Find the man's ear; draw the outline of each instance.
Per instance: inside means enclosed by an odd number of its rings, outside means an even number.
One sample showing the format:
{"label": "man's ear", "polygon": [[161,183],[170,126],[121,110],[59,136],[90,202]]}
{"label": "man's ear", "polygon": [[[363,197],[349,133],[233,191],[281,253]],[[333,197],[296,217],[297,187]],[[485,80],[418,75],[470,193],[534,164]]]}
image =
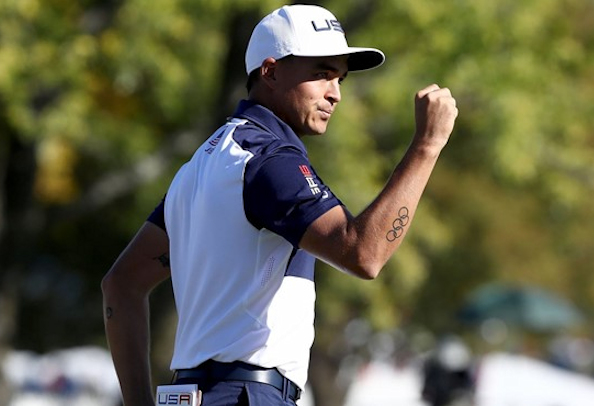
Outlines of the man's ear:
{"label": "man's ear", "polygon": [[272,88],[276,86],[276,71],[278,64],[275,58],[270,57],[265,59],[262,64],[260,68],[260,72],[262,81],[268,86]]}

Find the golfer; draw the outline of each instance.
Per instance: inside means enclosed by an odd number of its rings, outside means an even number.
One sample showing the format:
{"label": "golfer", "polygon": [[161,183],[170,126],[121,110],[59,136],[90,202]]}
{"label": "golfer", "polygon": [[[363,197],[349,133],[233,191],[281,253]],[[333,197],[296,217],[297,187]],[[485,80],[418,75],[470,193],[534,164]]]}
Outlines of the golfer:
{"label": "golfer", "polygon": [[164,198],[117,260],[102,282],[106,332],[126,406],[145,406],[154,404],[149,365],[149,294],[154,287],[171,276],[179,320],[172,361],[173,384],[197,383],[205,406],[242,405],[294,405],[306,383],[310,350],[314,337],[314,265],[316,257],[342,271],[362,279],[375,279],[408,232],[420,199],[440,153],[450,137],[458,111],[449,90],[433,84],[417,92],[415,101],[416,131],[406,152],[379,194],[360,215],[353,216],[313,169],[301,137],[324,134],[342,98],[340,85],[351,72],[372,69],[384,63],[384,54],[377,49],[348,47],[342,25],[330,11],[314,5],[285,6],[264,17],[254,29],[245,56],[248,90],[248,99],[240,101],[231,118],[212,134],[175,176]]}

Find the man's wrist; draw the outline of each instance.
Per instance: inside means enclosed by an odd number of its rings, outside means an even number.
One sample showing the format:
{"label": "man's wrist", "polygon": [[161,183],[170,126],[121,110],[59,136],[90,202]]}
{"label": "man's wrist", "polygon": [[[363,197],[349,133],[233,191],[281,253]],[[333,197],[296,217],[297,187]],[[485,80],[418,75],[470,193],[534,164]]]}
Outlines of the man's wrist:
{"label": "man's wrist", "polygon": [[438,158],[444,146],[436,143],[428,142],[424,140],[419,140],[416,136],[410,145],[408,149],[407,154],[414,156],[416,158],[434,160]]}

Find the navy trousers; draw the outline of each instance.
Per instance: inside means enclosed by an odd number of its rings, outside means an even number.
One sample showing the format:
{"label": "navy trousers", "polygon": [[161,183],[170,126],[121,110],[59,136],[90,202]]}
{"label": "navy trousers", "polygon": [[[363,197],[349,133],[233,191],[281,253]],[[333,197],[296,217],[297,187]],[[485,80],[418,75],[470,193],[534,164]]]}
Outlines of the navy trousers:
{"label": "navy trousers", "polygon": [[255,382],[225,381],[220,382],[207,386],[201,386],[200,382],[193,382],[186,379],[175,382],[180,384],[184,383],[197,383],[203,392],[202,397],[202,406],[294,406],[297,404],[281,391],[271,385]]}

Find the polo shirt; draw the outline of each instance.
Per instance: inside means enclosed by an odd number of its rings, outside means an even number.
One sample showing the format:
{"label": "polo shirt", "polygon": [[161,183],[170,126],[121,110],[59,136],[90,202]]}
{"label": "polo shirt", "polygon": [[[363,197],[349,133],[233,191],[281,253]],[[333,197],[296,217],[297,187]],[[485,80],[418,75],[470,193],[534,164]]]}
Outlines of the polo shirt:
{"label": "polo shirt", "polygon": [[192,368],[209,359],[225,362],[240,361],[264,367],[276,367],[283,375],[303,388],[306,384],[310,350],[314,337],[314,257],[298,247],[306,228],[320,216],[341,203],[323,182],[310,164],[305,147],[291,128],[266,108],[243,99],[231,118],[197,149],[190,161],[183,165],[173,179],[164,201],[148,219],[166,229],[170,242],[171,275],[178,317],[178,323],[171,369]]}

